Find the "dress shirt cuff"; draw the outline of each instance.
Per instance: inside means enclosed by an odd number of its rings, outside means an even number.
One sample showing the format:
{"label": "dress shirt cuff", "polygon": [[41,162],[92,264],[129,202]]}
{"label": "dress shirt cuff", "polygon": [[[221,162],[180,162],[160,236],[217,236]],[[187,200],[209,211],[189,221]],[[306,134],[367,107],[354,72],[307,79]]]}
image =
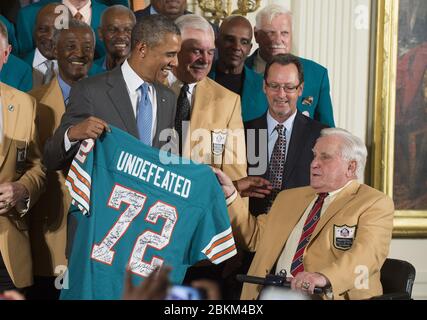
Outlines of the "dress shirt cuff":
{"label": "dress shirt cuff", "polygon": [[237,191],[235,188],[233,192],[230,196],[229,195],[226,199],[226,203],[227,207],[231,205],[235,200],[237,197]]}
{"label": "dress shirt cuff", "polygon": [[69,127],[66,131],[64,137],[64,147],[66,152],[68,152],[71,148],[73,146],[79,142],[77,141],[75,141],[71,142],[68,137],[68,132],[71,127]]}
{"label": "dress shirt cuff", "polygon": [[29,209],[30,201],[30,197],[28,197],[22,200],[17,202],[15,206],[15,208],[18,213],[20,218],[21,218],[26,215]]}

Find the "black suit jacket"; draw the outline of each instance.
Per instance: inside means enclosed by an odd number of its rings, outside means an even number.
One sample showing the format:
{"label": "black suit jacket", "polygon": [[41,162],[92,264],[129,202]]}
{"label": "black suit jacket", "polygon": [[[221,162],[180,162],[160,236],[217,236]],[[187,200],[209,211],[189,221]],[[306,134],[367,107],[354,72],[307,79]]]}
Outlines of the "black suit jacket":
{"label": "black suit jacket", "polygon": [[[64,140],[64,136],[66,131],[69,127],[78,123],[91,116],[97,117],[125,131],[138,138],[139,136],[136,121],[131,102],[120,66],[113,70],[79,81],[72,87],[70,95],[70,101],[62,118],[60,125],[51,138],[47,140],[44,150],[44,163],[49,170],[67,169],[79,147],[78,143],[69,151],[65,153]],[[156,130],[153,140],[153,147],[160,148],[166,141],[159,141],[159,134],[164,129],[173,128],[176,110],[176,96],[170,89],[160,84],[154,84],[157,99]]]}
{"label": "black suit jacket", "polygon": [[[317,139],[320,135],[320,131],[326,126],[317,121],[305,116],[299,112],[297,112],[294,122],[286,160],[284,170],[281,190],[305,186],[310,185],[310,165],[313,158],[312,149]],[[246,138],[248,138],[248,129],[255,129],[255,142],[254,149],[256,155],[260,156],[260,145],[267,151],[268,139],[267,135],[261,135],[258,129],[263,129],[267,130],[267,112],[264,115],[256,119],[244,123],[245,126]],[[265,213],[267,205],[267,199],[250,198],[250,212],[255,215]],[[259,174],[268,180],[268,164],[265,171]],[[248,162],[248,174],[251,175],[251,168],[257,166]],[[268,153],[263,157],[268,160]],[[247,144],[252,142],[247,140]],[[249,153],[249,145],[247,148]],[[248,152],[248,160],[250,156]]]}

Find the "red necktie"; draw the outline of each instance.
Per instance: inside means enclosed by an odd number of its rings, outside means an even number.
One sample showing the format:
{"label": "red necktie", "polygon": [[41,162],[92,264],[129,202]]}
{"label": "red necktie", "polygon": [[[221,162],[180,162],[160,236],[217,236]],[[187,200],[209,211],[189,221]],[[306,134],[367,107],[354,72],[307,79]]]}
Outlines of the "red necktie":
{"label": "red necktie", "polygon": [[292,261],[291,268],[291,274],[294,276],[300,272],[304,271],[303,260],[303,254],[306,247],[310,240],[312,234],[317,224],[320,219],[321,210],[323,205],[324,200],[328,195],[328,193],[320,193],[308,215],[304,225],[303,229],[297,248],[296,252]]}

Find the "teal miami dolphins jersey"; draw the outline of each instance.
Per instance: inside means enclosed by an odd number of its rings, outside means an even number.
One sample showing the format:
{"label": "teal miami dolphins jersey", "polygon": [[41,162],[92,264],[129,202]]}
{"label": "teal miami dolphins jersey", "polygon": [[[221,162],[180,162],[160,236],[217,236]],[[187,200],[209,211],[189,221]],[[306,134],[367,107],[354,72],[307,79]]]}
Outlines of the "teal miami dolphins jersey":
{"label": "teal miami dolphins jersey", "polygon": [[72,204],[69,214],[76,220],[77,224],[73,239],[67,275],[67,285],[61,290],[61,299],[120,299],[123,293],[123,287],[127,267],[131,272],[134,285],[139,285],[157,266],[166,265],[171,267],[170,279],[172,283],[178,284],[182,282],[188,267],[201,260],[209,259],[213,263],[217,264],[237,254],[223,192],[211,168],[145,145],[132,136],[117,128],[111,126],[111,131],[95,141],[91,139],[83,141],[71,165],[66,182],[72,197]]}

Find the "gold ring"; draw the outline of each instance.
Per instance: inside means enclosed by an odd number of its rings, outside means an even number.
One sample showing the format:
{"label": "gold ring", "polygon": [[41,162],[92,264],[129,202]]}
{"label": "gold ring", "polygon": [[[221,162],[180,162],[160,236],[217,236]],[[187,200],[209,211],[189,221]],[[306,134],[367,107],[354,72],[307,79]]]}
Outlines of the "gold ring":
{"label": "gold ring", "polygon": [[310,283],[310,282],[303,281],[302,284],[302,286],[301,287],[306,290],[308,290],[311,284]]}

